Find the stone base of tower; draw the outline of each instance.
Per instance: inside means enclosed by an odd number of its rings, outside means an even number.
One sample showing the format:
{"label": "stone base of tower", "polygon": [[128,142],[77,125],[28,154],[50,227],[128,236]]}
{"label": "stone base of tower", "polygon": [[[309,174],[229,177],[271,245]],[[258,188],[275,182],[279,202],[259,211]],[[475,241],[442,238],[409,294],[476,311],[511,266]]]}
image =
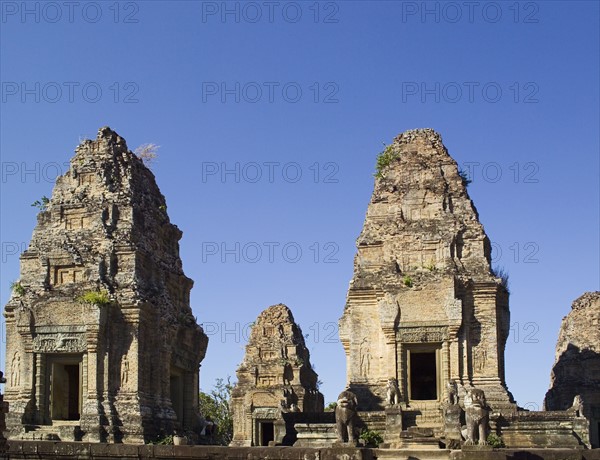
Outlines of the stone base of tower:
{"label": "stone base of tower", "polygon": [[142,404],[136,394],[102,400],[88,400],[82,407],[82,412],[79,420],[51,420],[44,424],[35,410],[35,405],[18,399],[11,404],[10,411],[6,416],[6,437],[11,440],[56,441],[80,441],[92,443],[111,443],[142,444],[158,440],[176,431],[186,431],[199,428],[190,420],[183,428],[178,420],[169,400],[155,401],[150,404]]}
{"label": "stone base of tower", "polygon": [[30,396],[26,397],[21,394],[13,393],[5,396],[11,397],[10,409],[6,416],[6,429],[5,434],[8,439],[21,439],[29,432],[36,429],[41,423],[39,411],[38,411],[33,399]]}

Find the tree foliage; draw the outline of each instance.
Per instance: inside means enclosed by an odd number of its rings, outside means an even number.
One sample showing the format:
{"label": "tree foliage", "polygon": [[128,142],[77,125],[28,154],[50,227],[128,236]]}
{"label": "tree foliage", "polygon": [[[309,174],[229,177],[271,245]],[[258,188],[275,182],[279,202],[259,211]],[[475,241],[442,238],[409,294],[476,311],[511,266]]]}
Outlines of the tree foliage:
{"label": "tree foliage", "polygon": [[501,283],[508,292],[509,290],[509,274],[507,270],[503,267],[499,266],[495,266],[492,270],[493,275],[501,279]]}
{"label": "tree foliage", "polygon": [[160,146],[150,143],[140,145],[140,146],[134,150],[134,154],[140,158],[148,168],[152,165],[158,156],[158,150]]}
{"label": "tree foliage", "polygon": [[399,157],[398,153],[394,149],[393,145],[387,145],[384,149],[377,157],[376,164],[376,171],[374,175],[377,178],[382,178],[384,174],[384,170],[388,168],[391,163]]}
{"label": "tree foliage", "polygon": [[43,197],[39,200],[34,201],[31,205],[32,207],[36,207],[37,208],[41,211],[46,211],[47,208],[49,204],[50,200],[47,196],[41,196]]}
{"label": "tree foliage", "polygon": [[25,295],[26,291],[26,290],[20,281],[15,281],[11,282],[10,287],[11,291],[17,296],[21,296]]}
{"label": "tree foliage", "polygon": [[472,179],[471,179],[469,174],[467,171],[461,170],[459,169],[458,173],[465,187],[467,187],[471,182],[472,184]]}
{"label": "tree foliage", "polygon": [[209,428],[206,432],[211,444],[222,445],[229,445],[233,436],[233,420],[230,408],[231,391],[234,385],[231,381],[231,377],[228,376],[226,381],[221,378],[217,379],[213,389],[210,393],[205,393],[201,391],[199,395],[199,404],[200,412],[207,421],[214,423],[214,429],[211,435]]}

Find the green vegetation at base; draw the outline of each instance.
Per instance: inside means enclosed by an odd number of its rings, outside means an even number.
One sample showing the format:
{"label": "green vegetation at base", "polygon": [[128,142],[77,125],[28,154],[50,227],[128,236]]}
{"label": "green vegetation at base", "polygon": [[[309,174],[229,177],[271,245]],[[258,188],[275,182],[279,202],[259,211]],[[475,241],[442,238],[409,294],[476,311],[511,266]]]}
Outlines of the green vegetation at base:
{"label": "green vegetation at base", "polygon": [[487,442],[491,447],[496,448],[504,448],[505,446],[504,442],[501,436],[498,436],[498,435],[494,433],[490,433],[487,438]]}
{"label": "green vegetation at base", "polygon": [[363,430],[358,438],[362,440],[366,447],[372,447],[377,448],[383,442],[383,438],[378,432],[370,430],[364,429]]}
{"label": "green vegetation at base", "polygon": [[207,431],[208,441],[212,444],[225,446],[229,445],[233,437],[233,420],[230,408],[231,392],[234,386],[231,382],[231,377],[228,376],[226,381],[221,378],[217,379],[213,390],[209,393],[200,392],[199,397],[199,406],[200,414],[204,417],[207,422],[212,422],[214,428]]}

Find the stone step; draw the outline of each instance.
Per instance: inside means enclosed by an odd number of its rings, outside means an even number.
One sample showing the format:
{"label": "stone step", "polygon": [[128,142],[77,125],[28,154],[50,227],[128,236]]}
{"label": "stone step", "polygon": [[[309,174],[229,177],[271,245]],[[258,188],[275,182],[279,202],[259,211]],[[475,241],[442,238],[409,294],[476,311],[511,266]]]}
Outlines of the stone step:
{"label": "stone step", "polygon": [[377,449],[376,451],[377,459],[386,460],[408,460],[417,458],[420,460],[450,460],[451,451],[437,448],[439,449],[423,449],[419,451],[418,455],[416,455],[414,450],[410,449]]}
{"label": "stone step", "polygon": [[294,447],[329,447],[337,442],[337,438],[336,425],[332,423],[311,424],[309,423],[297,423],[293,425],[297,433],[297,440],[294,444]]}
{"label": "stone step", "polygon": [[380,444],[379,448],[390,449],[396,449],[425,450],[431,450],[444,449],[445,444],[441,443],[440,439],[435,437],[429,438],[413,438],[401,439],[393,441],[390,441]]}
{"label": "stone step", "polygon": [[55,423],[51,425],[29,425],[15,438],[22,440],[62,441],[73,441],[77,440],[77,433],[81,431],[78,422]]}
{"label": "stone step", "polygon": [[432,429],[423,427],[416,426],[412,426],[407,428],[407,430],[403,431],[399,436],[407,438],[410,437],[433,437],[434,434]]}
{"label": "stone step", "polygon": [[401,439],[398,447],[402,448],[422,450],[423,449],[440,449],[440,440],[436,438],[432,437],[426,437],[424,438],[413,438]]}
{"label": "stone step", "polygon": [[430,427],[441,426],[443,423],[442,416],[434,413],[424,413],[416,416],[415,419],[417,426],[425,426]]}
{"label": "stone step", "polygon": [[36,425],[34,426],[27,426],[24,431],[21,432],[18,438],[22,440],[33,440],[52,441],[56,441],[60,440],[59,432],[56,428],[50,425]]}

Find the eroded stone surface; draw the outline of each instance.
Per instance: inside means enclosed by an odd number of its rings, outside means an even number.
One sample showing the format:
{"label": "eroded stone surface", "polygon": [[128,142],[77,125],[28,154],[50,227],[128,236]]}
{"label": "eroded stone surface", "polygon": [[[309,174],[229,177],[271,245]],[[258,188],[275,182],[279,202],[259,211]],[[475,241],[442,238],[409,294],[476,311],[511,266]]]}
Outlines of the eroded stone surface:
{"label": "eroded stone surface", "polygon": [[[58,178],[47,208],[41,211],[29,247],[22,256],[19,284],[5,308],[7,336],[7,370],[6,400],[10,402],[8,425],[12,437],[21,437],[23,428],[46,430],[49,437],[69,431],[84,440],[142,442],[177,429],[192,430],[198,429],[198,367],[206,351],[208,339],[196,322],[189,304],[189,296],[193,283],[183,272],[178,242],[183,233],[168,220],[165,199],[159,190],[153,174],[127,147],[125,140],[109,128],[101,128],[95,140],[87,140],[78,146],[68,171]],[[107,301],[83,302],[80,297],[94,292],[104,294]],[[58,429],[65,424],[69,430]]]}
{"label": "eroded stone surface", "polygon": [[317,388],[318,377],[311,365],[309,352],[305,344],[301,329],[295,322],[292,313],[288,307],[281,303],[268,308],[261,313],[252,328],[244,359],[237,371],[238,381],[232,393],[231,405],[234,421],[234,436],[231,446],[253,446],[267,445],[269,441],[282,442],[285,432],[282,413],[298,411],[308,413],[323,412],[323,397]]}
{"label": "eroded stone surface", "polygon": [[344,313],[340,321],[340,336],[347,358],[347,380],[351,390],[357,394],[360,410],[382,410],[386,398],[385,390],[388,379],[397,377],[404,410],[416,407],[415,420],[418,426],[442,427],[440,408],[447,382],[452,379],[466,387],[475,386],[484,390],[489,404],[496,410],[511,412],[515,407],[505,384],[504,371],[504,350],[509,331],[508,291],[490,267],[491,246],[455,162],[448,153],[439,135],[431,129],[406,131],[396,138],[388,151],[395,157],[377,178],[362,231],[357,241],[358,249]]}
{"label": "eroded stone surface", "polygon": [[551,375],[551,384],[545,398],[545,409],[550,410],[566,410],[572,408],[577,395],[581,396],[582,402],[581,412],[590,420],[590,441],[596,447],[600,447],[599,435],[600,423],[600,292],[587,292],[573,302],[571,311],[562,321],[556,348],[555,360]]}

